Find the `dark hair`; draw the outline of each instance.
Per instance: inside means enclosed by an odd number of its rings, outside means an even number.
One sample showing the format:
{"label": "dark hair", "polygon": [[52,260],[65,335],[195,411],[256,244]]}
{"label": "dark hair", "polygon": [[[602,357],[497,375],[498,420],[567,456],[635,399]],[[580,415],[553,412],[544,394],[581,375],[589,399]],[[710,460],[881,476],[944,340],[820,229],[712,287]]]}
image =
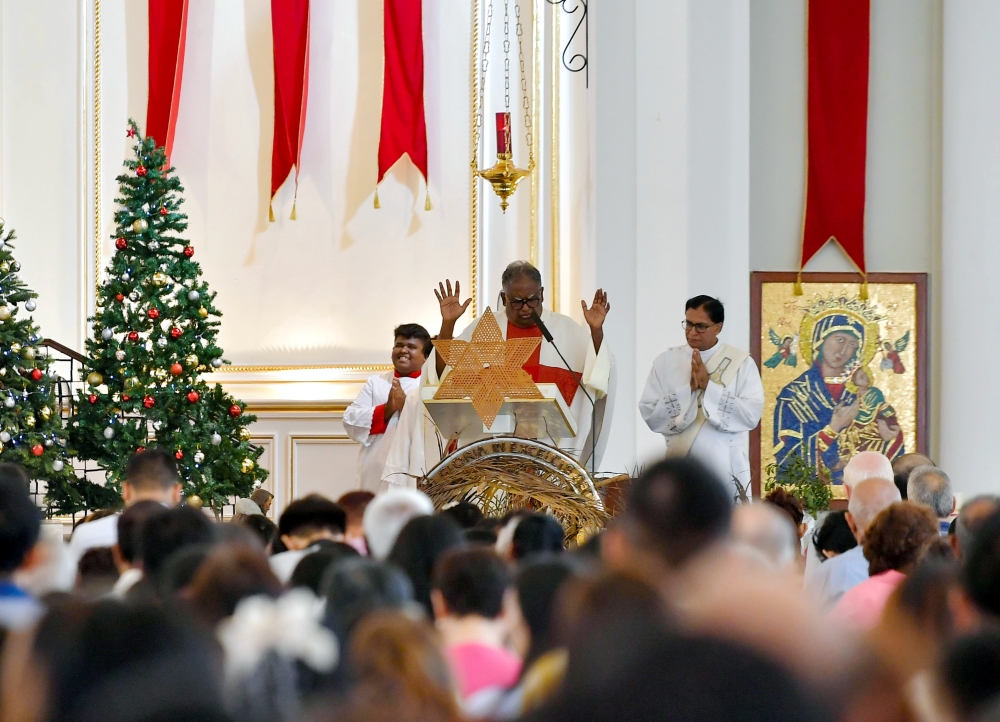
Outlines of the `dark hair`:
{"label": "dark hair", "polygon": [[413,587],[407,575],[395,566],[359,556],[352,558],[346,558],[327,567],[320,585],[322,597],[325,601],[325,624],[335,632],[342,647],[346,647],[352,631],[363,618],[375,611],[400,609],[413,600]]}
{"label": "dark hair", "polygon": [[280,535],[297,535],[301,536],[323,530],[327,530],[343,534],[346,530],[346,515],[343,509],[334,502],[318,494],[311,494],[301,499],[295,500],[285,509],[280,518],[278,526]]}
{"label": "dark hair", "polygon": [[471,545],[483,545],[493,547],[497,541],[497,534],[487,529],[478,528],[467,529],[463,532],[466,542]]}
{"label": "dark hair", "polygon": [[961,577],[963,585],[970,599],[982,611],[1000,619],[1000,511],[996,511],[982,521],[973,537],[969,549],[963,551],[964,561]]}
{"label": "dark hair", "polygon": [[698,295],[688,300],[685,306],[685,310],[702,309],[706,312],[713,324],[723,323],[725,319],[725,313],[723,304],[716,298],[706,295]]}
{"label": "dark hair", "polygon": [[323,577],[326,570],[329,566],[347,558],[360,557],[359,552],[351,546],[340,542],[333,542],[315,551],[304,556],[295,567],[290,582],[290,587],[306,587],[318,595]]}
{"label": "dark hair", "polygon": [[31,549],[35,546],[39,538],[41,526],[41,512],[34,503],[29,493],[29,479],[20,466],[3,462],[0,466],[0,575],[8,575],[18,569]]}
{"label": "dark hair", "polygon": [[630,534],[637,536],[636,544],[651,547],[669,566],[678,567],[696,554],[727,535],[729,531],[733,508],[733,503],[721,480],[699,461],[689,458],[675,458],[662,461],[645,470],[629,488],[627,505],[622,517]]}
{"label": "dark hair", "polygon": [[795,496],[783,488],[778,487],[766,495],[765,501],[777,507],[789,515],[797,530],[803,522],[804,516],[804,508],[802,502]]}
{"label": "dark hair", "polygon": [[490,619],[496,619],[502,612],[504,592],[511,586],[511,576],[507,565],[494,551],[480,547],[451,551],[441,559],[434,576],[434,588],[439,590],[451,614],[457,617],[476,615]]}
{"label": "dark hair", "polygon": [[557,553],[563,551],[565,535],[564,529],[555,518],[546,514],[533,513],[524,517],[518,522],[513,535],[512,544],[513,559],[520,560],[538,553]]}
{"label": "dark hair", "polygon": [[834,510],[827,514],[813,536],[813,546],[818,557],[822,561],[826,561],[826,557],[822,552],[829,551],[839,555],[857,546],[857,541],[846,520],[846,510]]}
{"label": "dark hair", "polygon": [[345,511],[348,525],[352,523],[361,523],[366,508],[375,496],[371,491],[355,490],[344,494],[337,500],[337,504]]}
{"label": "dark hair", "polygon": [[510,262],[503,272],[501,280],[501,284],[504,291],[508,288],[510,283],[518,278],[525,277],[541,286],[542,282],[542,278],[538,269],[529,262],[521,260]]}
{"label": "dark hair", "polygon": [[81,556],[77,565],[77,578],[76,591],[92,598],[100,596],[110,591],[112,586],[119,576],[111,547],[96,547],[89,549]]}
{"label": "dark hair", "polygon": [[413,586],[414,599],[424,607],[429,618],[433,618],[433,612],[430,596],[432,585],[432,578],[436,564],[447,551],[464,545],[465,541],[462,531],[450,518],[442,516],[421,516],[410,520],[400,532],[386,560],[397,566],[407,574]]}
{"label": "dark hair", "polygon": [[255,514],[246,516],[239,520],[239,524],[252,532],[255,536],[259,538],[265,548],[269,547],[275,540],[277,536],[278,528],[276,524],[266,516]]}
{"label": "dark hair", "polygon": [[152,517],[166,513],[168,509],[158,502],[151,500],[140,500],[124,510],[118,520],[117,528],[119,552],[124,561],[133,564],[140,559],[140,549],[139,544],[143,526]]}
{"label": "dark hair", "polygon": [[215,548],[198,568],[189,586],[189,599],[197,615],[211,627],[215,627],[219,622],[233,614],[240,601],[250,596],[263,595],[277,597],[282,593],[282,585],[272,571],[265,556],[260,550],[237,544],[224,544]]}
{"label": "dark hair", "polygon": [[[175,601],[178,593],[190,585],[201,567],[212,551],[212,547],[208,544],[195,544],[182,547],[168,557],[162,566],[155,580],[155,587],[150,587],[148,591],[153,594],[152,600],[168,603]],[[144,578],[132,588],[140,590],[137,594],[142,592],[141,586],[148,581]],[[142,601],[142,597],[138,596],[136,600]]]}
{"label": "dark hair", "polygon": [[944,656],[943,676],[961,719],[978,719],[978,713],[983,712],[988,704],[995,701],[1000,693],[1000,676],[996,673],[1000,666],[1000,630],[987,628],[973,634],[957,639],[951,643]]}
{"label": "dark hair", "polygon": [[172,453],[160,448],[150,448],[134,455],[128,462],[125,481],[131,486],[139,490],[157,490],[166,491],[177,485],[180,481],[175,459]]}
{"label": "dark hair", "polygon": [[517,573],[515,585],[521,614],[530,632],[530,645],[522,669],[527,670],[531,663],[544,654],[557,646],[556,633],[556,602],[559,593],[564,584],[574,576],[579,565],[574,563],[568,555],[557,556],[539,556],[528,562]]}
{"label": "dark hair", "polygon": [[873,576],[889,570],[908,571],[917,561],[924,547],[939,536],[938,521],[929,507],[908,501],[894,503],[879,513],[868,527],[863,541],[864,555],[869,562],[869,575]]}
{"label": "dark hair", "polygon": [[460,527],[464,530],[474,529],[484,516],[478,506],[467,501],[463,501],[439,512],[439,515],[446,516],[452,519]]}
{"label": "dark hair", "polygon": [[148,577],[155,577],[172,554],[181,548],[192,545],[207,544],[213,540],[214,531],[208,518],[200,511],[188,506],[172,508],[163,514],[150,517],[142,527],[139,546],[144,572]]}
{"label": "dark hair", "polygon": [[430,333],[422,326],[415,323],[410,323],[397,326],[394,330],[394,339],[401,337],[405,339],[415,339],[423,341],[423,353],[425,357],[429,356],[433,348]]}

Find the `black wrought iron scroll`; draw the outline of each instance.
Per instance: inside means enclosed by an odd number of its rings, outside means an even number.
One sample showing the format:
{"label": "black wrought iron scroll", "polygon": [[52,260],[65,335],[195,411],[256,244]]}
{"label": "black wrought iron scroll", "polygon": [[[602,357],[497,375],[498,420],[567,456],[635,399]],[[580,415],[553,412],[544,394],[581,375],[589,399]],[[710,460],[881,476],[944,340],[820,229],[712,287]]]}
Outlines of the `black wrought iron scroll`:
{"label": "black wrought iron scroll", "polygon": [[[588,0],[546,0],[553,5],[560,6],[567,15],[574,16],[580,11],[579,17],[563,49],[561,56],[562,64],[565,69],[572,73],[584,72],[586,87],[589,87],[589,33]],[[580,31],[583,27],[584,41],[583,53],[572,51],[573,45]]]}

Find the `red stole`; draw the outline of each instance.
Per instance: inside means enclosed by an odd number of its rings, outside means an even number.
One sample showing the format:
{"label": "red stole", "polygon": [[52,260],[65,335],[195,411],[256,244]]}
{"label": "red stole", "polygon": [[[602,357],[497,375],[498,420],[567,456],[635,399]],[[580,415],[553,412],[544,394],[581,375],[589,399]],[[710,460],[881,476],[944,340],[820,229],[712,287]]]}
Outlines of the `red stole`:
{"label": "red stole", "polygon": [[[540,363],[541,343],[522,367],[529,375],[535,383],[553,383],[557,386],[567,404],[571,405],[582,377],[581,373],[572,373],[564,368],[547,366]],[[514,325],[508,321],[506,339],[521,338],[542,338],[541,330],[537,327],[523,328]]]}

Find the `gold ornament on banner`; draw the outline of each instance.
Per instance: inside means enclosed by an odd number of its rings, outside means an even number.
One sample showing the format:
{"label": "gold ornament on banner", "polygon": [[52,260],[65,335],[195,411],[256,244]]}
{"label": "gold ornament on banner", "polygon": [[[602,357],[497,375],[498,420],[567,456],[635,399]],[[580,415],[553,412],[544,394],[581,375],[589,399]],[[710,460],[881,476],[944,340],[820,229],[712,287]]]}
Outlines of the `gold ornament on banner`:
{"label": "gold ornament on banner", "polygon": [[434,399],[471,399],[473,408],[487,427],[491,427],[506,398],[519,399],[538,399],[543,397],[531,377],[521,368],[541,343],[541,338],[504,339],[501,330],[491,309],[487,307],[469,342],[457,340],[434,340],[433,345],[451,368],[435,395]]}

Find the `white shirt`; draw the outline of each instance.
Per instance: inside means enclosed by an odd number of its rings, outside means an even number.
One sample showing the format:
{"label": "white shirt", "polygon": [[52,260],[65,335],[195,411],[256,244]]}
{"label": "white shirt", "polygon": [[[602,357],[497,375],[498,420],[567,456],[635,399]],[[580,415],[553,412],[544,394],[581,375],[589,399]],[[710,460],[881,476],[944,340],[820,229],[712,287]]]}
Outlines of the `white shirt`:
{"label": "white shirt", "polygon": [[75,529],[69,544],[69,549],[75,569],[82,555],[90,549],[116,546],[118,539],[118,520],[121,514],[115,514],[81,524]]}
{"label": "white shirt", "polygon": [[[383,421],[375,418],[376,409],[382,414],[381,406],[387,403],[395,374],[392,370],[385,373],[369,378],[356,399],[344,413],[343,423],[348,436],[362,445],[359,456],[359,488],[374,493],[379,491],[387,456],[400,418],[400,412],[395,412],[386,425],[376,423],[376,430],[385,429],[380,433],[373,433],[373,421]],[[419,387],[420,378],[398,377],[403,392],[407,394]]]}
{"label": "white shirt", "polygon": [[[692,445],[689,454],[707,464],[728,485],[735,477],[744,488],[751,481],[748,454],[748,432],[759,424],[764,404],[764,395],[759,371],[754,360],[747,357],[727,387],[710,379],[700,401],[706,420]],[[639,404],[640,413],[651,430],[663,435],[669,450],[672,439],[689,427],[697,417],[699,395],[692,392],[690,385],[693,349],[686,345],[669,349],[655,359]],[[706,365],[719,348],[718,343],[710,349],[699,352]]]}

